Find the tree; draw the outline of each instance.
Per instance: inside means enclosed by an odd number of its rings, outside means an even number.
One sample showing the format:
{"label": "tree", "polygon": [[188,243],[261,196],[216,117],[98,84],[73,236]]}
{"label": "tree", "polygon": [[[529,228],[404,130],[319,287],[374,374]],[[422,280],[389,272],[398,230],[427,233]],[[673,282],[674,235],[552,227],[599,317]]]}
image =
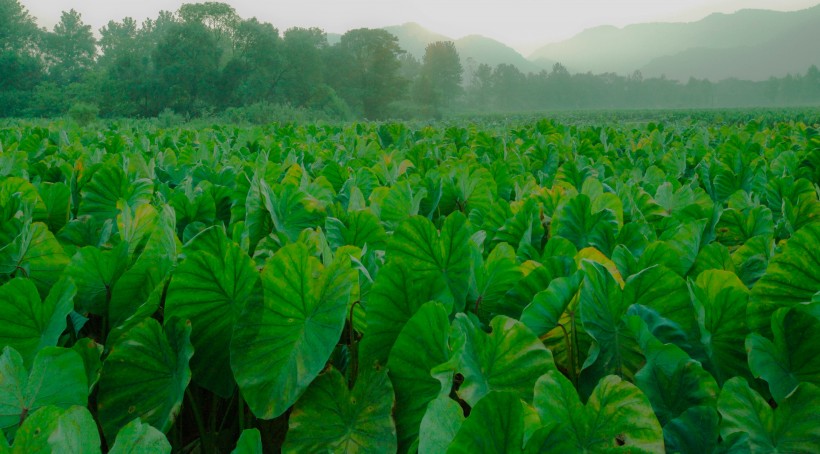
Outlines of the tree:
{"label": "tree", "polygon": [[53,32],[46,35],[46,50],[50,79],[58,84],[65,85],[80,81],[84,74],[92,68],[96,53],[96,41],[91,30],[91,26],[83,24],[81,15],[73,9],[62,13],[60,22],[54,27]]}
{"label": "tree", "polygon": [[325,61],[328,44],[325,32],[317,28],[291,28],[285,32],[282,44],[283,67],[280,80],[281,94],[285,100],[295,106],[301,107],[310,104],[324,82],[324,73]]}
{"label": "tree", "polygon": [[262,101],[273,101],[276,89],[283,70],[283,65],[281,51],[282,43],[278,30],[268,23],[260,23],[255,18],[243,21],[236,26],[233,42],[233,58],[222,70],[220,90],[226,98],[229,94],[233,104],[251,104]]}
{"label": "tree", "polygon": [[35,20],[17,0],[0,0],[0,116],[19,115],[26,106],[26,102],[29,98],[28,94],[42,78],[43,68],[37,55],[41,31],[37,28]]}
{"label": "tree", "polygon": [[398,38],[384,30],[363,28],[346,32],[334,49],[335,54],[334,63],[338,69],[339,77],[333,81],[341,95],[353,107],[361,111],[365,118],[372,119],[385,118],[389,113],[389,106],[404,94],[407,82],[398,75],[401,67],[398,57],[405,52],[398,46]]}
{"label": "tree", "polygon": [[462,92],[461,82],[463,70],[458,53],[452,41],[439,41],[430,44],[426,47],[420,75],[417,86],[417,97],[422,103],[433,107],[436,111],[450,106],[453,100],[457,98]]}
{"label": "tree", "polygon": [[185,22],[171,25],[157,44],[152,59],[160,80],[164,86],[166,103],[181,112],[195,113],[212,104],[216,94],[216,86],[219,75],[219,65],[221,50],[216,44],[214,36],[207,27],[198,22]]}

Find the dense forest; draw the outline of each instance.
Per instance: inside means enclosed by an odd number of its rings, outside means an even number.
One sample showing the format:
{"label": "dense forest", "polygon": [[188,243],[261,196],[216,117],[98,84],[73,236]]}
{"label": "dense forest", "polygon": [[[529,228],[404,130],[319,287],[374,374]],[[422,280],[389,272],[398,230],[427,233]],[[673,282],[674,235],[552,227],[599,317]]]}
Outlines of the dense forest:
{"label": "dense forest", "polygon": [[266,120],[276,116],[300,113],[316,118],[351,119],[426,118],[458,113],[518,112],[590,109],[697,108],[820,105],[820,71],[813,65],[805,73],[755,82],[732,79],[715,82],[693,79],[685,83],[665,78],[645,78],[637,71],[627,76],[589,73],[572,74],[560,63],[538,73],[524,73],[509,63],[492,66],[460,58],[452,42],[431,43],[420,60],[402,50],[397,38],[383,29],[352,29],[331,45],[324,30],[316,28],[293,28],[281,32],[268,23],[241,18],[231,6],[221,3],[184,4],[177,12],[165,12],[140,24],[129,18],[110,22],[96,35],[75,10],[66,11],[51,31],[37,27],[36,21],[17,0],[0,0],[0,117],[52,117],[74,112],[112,117],[154,117],[159,115],[206,116],[218,114],[241,120]]}

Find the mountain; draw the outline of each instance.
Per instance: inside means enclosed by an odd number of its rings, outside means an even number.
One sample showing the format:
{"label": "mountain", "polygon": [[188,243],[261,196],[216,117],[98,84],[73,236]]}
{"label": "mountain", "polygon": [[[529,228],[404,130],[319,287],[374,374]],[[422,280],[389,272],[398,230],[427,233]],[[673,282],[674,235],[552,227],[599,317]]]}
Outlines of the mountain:
{"label": "mountain", "polygon": [[494,67],[499,64],[512,64],[523,72],[537,72],[544,68],[543,64],[531,61],[512,48],[496,40],[479,35],[471,35],[457,39],[433,32],[415,23],[406,23],[402,25],[385,27],[383,28],[398,38],[400,47],[420,60],[424,57],[426,45],[438,41],[452,41],[457,49],[463,65],[467,66],[469,58],[476,64],[484,63]]}
{"label": "mountain", "polygon": [[606,26],[589,29],[566,41],[546,45],[529,56],[532,61],[559,61],[572,72],[612,72],[627,74],[640,69],[644,76],[665,75],[670,78],[684,80],[691,76],[716,80],[731,77],[755,80],[797,72],[804,72],[812,64],[820,64],[820,46],[816,45],[820,35],[820,5],[800,11],[784,12],[761,10],[742,10],[732,14],[713,14],[699,21],[687,23],[653,23],[632,25],[622,28]]}

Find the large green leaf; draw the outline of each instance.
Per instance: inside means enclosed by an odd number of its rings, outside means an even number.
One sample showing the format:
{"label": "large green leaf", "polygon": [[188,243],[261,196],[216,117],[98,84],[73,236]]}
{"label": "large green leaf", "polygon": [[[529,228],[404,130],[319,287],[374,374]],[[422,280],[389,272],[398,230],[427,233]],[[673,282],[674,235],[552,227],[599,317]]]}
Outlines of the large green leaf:
{"label": "large green leaf", "polygon": [[123,427],[118,433],[109,454],[120,454],[159,453],[169,454],[171,451],[171,445],[163,433],[150,425],[142,422],[139,418],[135,419]]}
{"label": "large green leaf", "polygon": [[624,296],[625,304],[631,304],[640,305],[655,311],[659,316],[677,326],[686,335],[685,339],[664,338],[660,333],[655,333],[663,343],[674,342],[692,356],[699,360],[701,349],[696,347],[700,336],[695,311],[691,302],[691,296],[686,281],[675,272],[664,266],[654,266],[629,277],[624,285]]}
{"label": "large green leaf", "polygon": [[130,208],[150,202],[153,191],[153,183],[147,179],[138,179],[132,182],[121,168],[112,164],[108,164],[101,167],[96,170],[90,180],[82,189],[78,215],[88,215],[97,222],[101,222],[107,219],[113,219],[119,212],[118,202],[123,199]]}
{"label": "large green leaf", "polygon": [[73,279],[77,286],[77,293],[74,299],[76,310],[82,314],[92,313],[105,316],[108,312],[108,304],[111,298],[114,285],[121,275],[126,271],[128,264],[128,248],[126,243],[122,243],[110,251],[101,250],[92,246],[85,247],[77,251],[71,259],[65,270],[65,274]]}
{"label": "large green leaf", "polygon": [[772,323],[773,340],[755,333],[749,335],[746,339],[746,346],[750,368],[754,375],[768,381],[770,392],[777,402],[781,402],[802,382],[808,382],[820,387],[820,320],[816,316],[820,304],[813,302],[812,307],[800,306],[779,309],[772,315]]}
{"label": "large green leaf", "polygon": [[683,350],[672,344],[664,344],[651,335],[645,325],[636,329],[640,332],[639,341],[647,362],[635,376],[635,383],[647,397],[653,408],[654,412],[662,426],[666,426],[670,421],[678,417],[691,407],[702,406],[715,407],[719,388],[714,378],[696,361],[690,358]]}
{"label": "large green leaf", "polygon": [[359,347],[361,363],[369,367],[375,363],[386,364],[391,349],[402,328],[423,304],[432,300],[443,302],[448,309],[452,307],[452,295],[442,277],[420,276],[407,264],[389,263],[381,268],[373,284],[366,303],[367,328]]}
{"label": "large green leaf", "polygon": [[335,249],[347,245],[356,246],[363,249],[366,245],[369,249],[384,250],[388,239],[384,229],[377,216],[368,210],[356,210],[348,213],[345,222],[336,218],[330,217],[326,219],[326,230],[329,243]]}
{"label": "large green leaf", "polygon": [[24,422],[17,433],[11,452],[15,454],[42,453],[59,453],[94,454],[100,452],[100,439],[96,424],[90,412],[82,406],[69,406],[71,407],[46,406],[31,414]]}
{"label": "large green leaf", "polygon": [[262,274],[264,300],[248,302],[235,327],[231,347],[231,366],[242,394],[257,417],[267,419],[281,415],[294,403],[323,368],[341,335],[350,298],[355,292],[357,273],[351,266],[348,257],[339,255],[330,266],[323,270],[318,260],[311,256],[304,244],[296,243],[280,249],[269,261]]}
{"label": "large green leaf", "polygon": [[39,222],[25,224],[20,232],[10,243],[0,246],[0,279],[7,277],[25,277],[31,279],[35,284],[41,296],[47,295],[51,287],[59,278],[69,260],[62,247],[54,236],[48,229],[46,224]]}
{"label": "large green leaf", "polygon": [[156,320],[149,318],[137,324],[125,333],[112,348],[104,363],[98,387],[97,411],[106,440],[112,442],[119,430],[136,417],[165,433],[170,428],[180,410],[184,393],[190,380],[189,361],[194,352],[190,342],[191,325],[178,320],[165,322],[165,332]]}
{"label": "large green leaf", "polygon": [[751,303],[749,307],[749,328],[764,335],[769,335],[771,314],[780,307],[791,307],[798,303],[809,302],[820,287],[820,221],[806,226],[793,235],[787,242],[782,254],[775,256],[769,265],[767,272],[753,287]]}
{"label": "large green leaf", "polygon": [[245,429],[241,433],[235,449],[230,454],[263,454],[263,449],[260,430],[253,428],[255,429]]}
{"label": "large green leaf", "polygon": [[820,389],[814,385],[805,383],[801,384],[773,410],[759,394],[750,388],[744,378],[736,377],[726,381],[718,401],[718,408],[722,418],[720,426],[721,436],[725,439],[737,433],[746,433],[749,438],[750,452],[757,453],[791,452],[796,453],[815,452],[820,444],[820,414],[817,410],[820,405]]}
{"label": "large green leaf", "polygon": [[751,378],[748,367],[744,343],[748,330],[746,326],[746,315],[749,291],[735,274],[726,271],[710,270],[701,273],[694,282],[690,281],[690,288],[701,333],[701,341],[706,357],[703,367],[712,374],[720,385],[730,378],[739,375]]}
{"label": "large green leaf", "polygon": [[591,246],[609,253],[614,245],[613,240],[618,234],[618,222],[614,213],[608,209],[603,209],[593,212],[592,202],[586,194],[580,194],[568,200],[564,206],[556,213],[551,225],[551,234],[563,237],[571,241],[579,250]]}
{"label": "large green leaf", "polygon": [[165,308],[166,316],[190,320],[192,325],[191,341],[197,354],[191,360],[193,381],[225,398],[230,397],[235,387],[233,377],[230,373],[230,343],[234,327],[245,305],[262,298],[262,292],[258,275],[249,256],[239,246],[227,239],[221,227],[212,227],[203,232],[193,240],[185,259],[174,271],[167,292]]}
{"label": "large green leaf", "polygon": [[326,451],[352,453],[376,453],[395,452],[397,448],[396,431],[391,414],[393,403],[393,389],[385,372],[364,371],[359,376],[353,389],[349,390],[343,376],[336,369],[331,369],[315,380],[295,406],[289,418],[289,428],[282,451],[286,453],[300,453]]}
{"label": "large green leaf", "polygon": [[434,367],[446,362],[450,356],[448,341],[450,325],[446,308],[438,302],[430,302],[423,305],[402,329],[391,351],[387,365],[396,396],[395,418],[400,452],[406,452],[419,435],[419,426],[430,402],[441,392],[442,385],[438,379],[432,376],[431,371]]}
{"label": "large green leaf", "polygon": [[[666,451],[684,454],[698,454],[714,452],[719,440],[719,416],[714,402],[708,405],[690,407],[679,416],[666,423],[663,429]],[[724,446],[729,442],[724,441]]]}
{"label": "large green leaf", "polygon": [[387,253],[388,260],[404,264],[421,278],[434,279],[438,276],[442,276],[450,289],[454,300],[455,310],[463,310],[466,299],[471,271],[470,237],[471,232],[466,219],[459,211],[447,217],[441,230],[441,236],[437,234],[435,226],[426,218],[415,215],[399,225],[388,244]]}
{"label": "large green leaf", "polygon": [[491,334],[484,333],[466,314],[460,313],[456,315],[451,341],[455,353],[453,357],[455,370],[463,375],[464,379],[457,392],[462,399],[472,406],[479,402],[490,391],[511,391],[524,400],[531,400],[533,387],[536,378],[551,370],[555,370],[552,355],[539,339],[522,322],[503,316],[497,316],[490,322]]}
{"label": "large green leaf", "polygon": [[557,326],[562,316],[572,300],[578,293],[583,278],[582,273],[577,273],[569,277],[555,278],[546,289],[536,294],[530,304],[524,310],[520,320],[539,337],[546,334]]}
{"label": "large green leaf", "polygon": [[59,337],[67,327],[66,318],[72,310],[73,305],[72,301],[76,288],[70,279],[60,280],[52,289],[48,297],[42,302],[34,284],[28,279],[16,278],[0,287],[0,324],[3,328],[0,332],[0,345],[14,347],[23,358],[26,365],[30,365],[37,352],[47,346],[56,346]]}
{"label": "large green leaf", "polygon": [[595,262],[586,261],[582,264],[585,272],[584,282],[581,290],[579,308],[581,320],[586,331],[592,338],[594,342],[583,365],[579,390],[583,396],[587,396],[597,384],[599,380],[608,375],[616,375],[631,380],[645,360],[633,332],[627,325],[625,318],[630,302],[625,300],[622,289],[616,280],[604,266]]}
{"label": "large green leaf", "polygon": [[86,406],[88,396],[88,388],[85,370],[81,358],[73,350],[56,347],[45,347],[35,356],[30,372],[26,368],[19,353],[11,347],[6,346],[0,359],[0,429],[14,427],[29,414],[42,407],[49,405],[65,408],[75,405]]}
{"label": "large green leaf", "polygon": [[419,436],[418,451],[422,453],[445,452],[456,436],[465,418],[463,414],[461,406],[447,395],[442,394],[429,403],[419,428]]}
{"label": "large green leaf", "polygon": [[469,294],[470,303],[473,307],[468,307],[467,310],[476,310],[483,320],[489,320],[496,315],[520,316],[520,313],[512,315],[504,303],[506,293],[523,278],[523,273],[516,260],[515,250],[505,243],[499,243],[490,253],[485,262],[481,259],[479,251],[473,252],[477,257]]}
{"label": "large green leaf", "polygon": [[296,241],[300,233],[307,228],[313,228],[324,224],[324,213],[317,200],[310,198],[299,188],[289,184],[278,185],[272,190],[263,192],[263,199],[265,206],[271,217],[273,229],[284,236],[288,240],[292,242]]}
{"label": "large green leaf", "polygon": [[491,392],[473,408],[470,415],[460,427],[455,438],[447,449],[447,453],[481,454],[504,453],[523,453],[525,431],[524,422],[524,404],[517,393],[509,392]]}
{"label": "large green leaf", "polygon": [[582,404],[572,384],[558,372],[553,371],[539,378],[535,386],[534,405],[541,419],[541,423],[546,426],[557,425],[557,439],[563,439],[572,452],[607,452],[614,451],[633,452],[637,451],[662,452],[664,444],[662,430],[649,402],[637,387],[615,376],[608,376],[601,380],[592,393],[586,405]]}

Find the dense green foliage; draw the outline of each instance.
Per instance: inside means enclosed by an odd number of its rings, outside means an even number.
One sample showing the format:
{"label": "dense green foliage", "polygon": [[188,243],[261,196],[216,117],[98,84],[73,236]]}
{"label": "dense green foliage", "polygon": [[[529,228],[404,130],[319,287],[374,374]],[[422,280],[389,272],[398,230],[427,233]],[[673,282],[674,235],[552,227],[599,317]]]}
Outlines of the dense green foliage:
{"label": "dense green foliage", "polygon": [[177,12],[164,11],[140,24],[130,18],[113,20],[99,30],[99,40],[74,9],[65,13],[51,31],[38,29],[34,20],[17,0],[0,0],[0,117],[54,117],[70,113],[75,106],[96,106],[105,118],[155,117],[169,111],[187,117],[210,117],[221,113],[229,121],[263,124],[270,121],[332,119],[436,118],[463,112],[523,112],[586,109],[750,107],[761,106],[807,106],[820,104],[820,71],[807,63],[806,72],[756,83],[734,79],[715,81],[691,79],[684,83],[664,78],[643,78],[638,70],[628,75],[580,73],[572,74],[559,63],[543,71],[526,73],[510,63],[493,66],[461,57],[452,42],[432,42],[421,56],[407,54],[396,37],[381,29],[353,29],[336,40],[318,28],[294,28],[281,32],[268,23],[240,17],[229,4],[212,2],[182,5]]}
{"label": "dense green foliage", "polygon": [[780,112],[753,119],[733,113],[691,114],[647,122],[617,120],[590,125],[576,120],[413,126],[405,123],[277,124],[248,128],[228,125],[165,129],[146,122],[101,123],[91,127],[10,123],[0,131],[0,452],[129,450],[223,452],[316,452],[600,452],[810,452],[820,444],[820,339],[820,120],[813,112]]}

